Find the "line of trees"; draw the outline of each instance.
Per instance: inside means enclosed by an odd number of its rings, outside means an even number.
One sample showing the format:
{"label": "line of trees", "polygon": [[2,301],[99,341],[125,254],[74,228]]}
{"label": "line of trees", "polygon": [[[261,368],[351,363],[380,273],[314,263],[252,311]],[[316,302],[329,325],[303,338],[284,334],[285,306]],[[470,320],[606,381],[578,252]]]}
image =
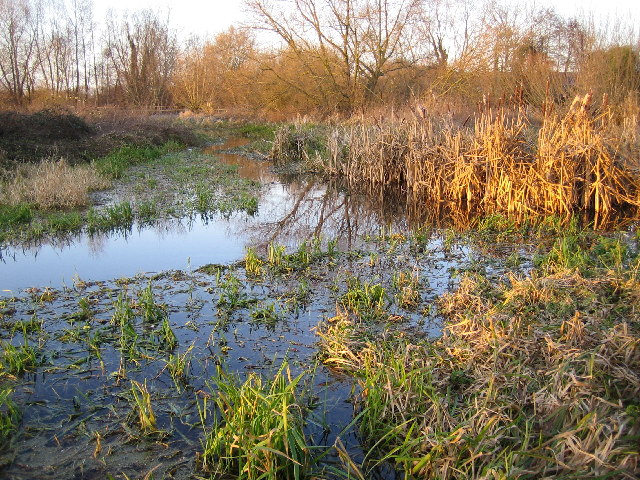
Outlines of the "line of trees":
{"label": "line of trees", "polygon": [[100,26],[93,19],[93,0],[0,0],[0,84],[5,95],[5,103],[20,106],[35,102],[45,104],[60,102],[83,103],[90,101],[99,104],[163,105],[171,102],[171,85],[179,52],[178,43],[168,21],[152,11],[139,11],[129,18],[118,18],[110,14]]}
{"label": "line of trees", "polygon": [[147,10],[125,17],[110,14],[99,22],[93,17],[93,0],[0,0],[0,87],[5,105],[17,106],[63,104],[119,105],[141,107],[168,106],[195,110],[239,109],[286,114],[308,112],[348,114],[413,101],[468,105],[516,96],[519,101],[540,106],[551,99],[561,103],[576,92],[593,91],[597,99],[605,95],[611,103],[622,103],[640,92],[640,43],[633,27],[596,28],[594,22],[562,17],[552,9],[501,3],[497,1],[439,0],[244,0],[252,16],[244,27],[234,27],[209,39],[195,38],[179,43],[168,16]]}

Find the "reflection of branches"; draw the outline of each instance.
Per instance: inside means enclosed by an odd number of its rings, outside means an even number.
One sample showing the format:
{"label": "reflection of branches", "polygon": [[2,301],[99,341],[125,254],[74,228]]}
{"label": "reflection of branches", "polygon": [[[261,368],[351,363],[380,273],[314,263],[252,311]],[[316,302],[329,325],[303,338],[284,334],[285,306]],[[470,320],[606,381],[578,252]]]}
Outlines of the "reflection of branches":
{"label": "reflection of branches", "polygon": [[308,182],[307,186],[299,193],[291,211],[280,220],[276,223],[278,227],[274,233],[274,237],[276,235],[278,230],[284,230],[289,223],[294,223],[296,220],[297,214],[301,206],[306,199],[307,201],[307,196],[312,190],[315,185],[315,182]]}
{"label": "reflection of branches", "polygon": [[[363,196],[346,194],[334,185],[329,185],[309,179],[300,183],[294,182],[286,186],[281,185],[287,195],[280,197],[278,193],[267,193],[263,199],[264,203],[261,209],[263,218],[248,228],[254,233],[258,246],[276,242],[286,244],[295,243],[315,237],[336,238],[349,249],[361,235],[377,232],[381,224],[397,224],[405,218],[396,211],[389,212],[385,210],[386,203],[383,198],[375,199]],[[390,202],[390,205],[398,207],[403,203]],[[271,211],[264,211],[271,205]]]}

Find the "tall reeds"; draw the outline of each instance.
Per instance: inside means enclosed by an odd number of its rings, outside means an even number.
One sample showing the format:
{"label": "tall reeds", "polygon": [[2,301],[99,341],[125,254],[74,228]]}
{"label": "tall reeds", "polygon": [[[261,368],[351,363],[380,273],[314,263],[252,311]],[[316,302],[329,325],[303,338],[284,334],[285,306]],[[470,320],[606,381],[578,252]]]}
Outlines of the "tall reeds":
{"label": "tall reeds", "polygon": [[344,177],[350,185],[378,193],[393,188],[405,189],[409,204],[426,213],[437,215],[447,212],[485,215],[500,211],[520,219],[537,214],[569,215],[578,212],[586,212],[592,215],[596,226],[602,226],[613,215],[622,211],[636,215],[640,206],[640,173],[637,158],[640,147],[637,141],[638,121],[632,117],[626,118],[621,124],[610,108],[591,109],[591,95],[576,98],[566,114],[546,113],[539,128],[521,111],[483,111],[471,126],[454,127],[452,123],[423,116],[414,120],[389,120],[339,127],[329,134],[327,142],[328,152],[324,165],[328,172]]}

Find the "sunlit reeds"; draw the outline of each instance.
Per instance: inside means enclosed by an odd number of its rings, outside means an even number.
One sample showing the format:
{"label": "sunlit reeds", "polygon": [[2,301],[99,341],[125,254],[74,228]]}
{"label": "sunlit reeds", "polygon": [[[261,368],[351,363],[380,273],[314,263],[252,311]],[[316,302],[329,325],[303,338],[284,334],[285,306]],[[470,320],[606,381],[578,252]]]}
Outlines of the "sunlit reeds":
{"label": "sunlit reeds", "polygon": [[[521,219],[537,215],[570,215],[580,211],[590,214],[597,226],[603,226],[612,216],[622,212],[636,216],[640,205],[640,166],[637,159],[640,146],[637,142],[638,120],[632,115],[622,118],[606,105],[597,109],[591,105],[591,96],[577,97],[564,115],[548,111],[538,127],[522,110],[484,111],[466,125],[454,125],[448,120],[422,117],[411,120],[393,119],[339,126],[326,136],[326,152],[322,151],[325,171],[345,178],[350,186],[377,193],[395,189],[403,189],[412,208],[433,215],[445,213],[483,215],[499,212]],[[293,133],[284,131],[276,139],[272,154],[286,161],[296,154],[291,148]],[[296,145],[296,151],[307,151],[311,145]]]}

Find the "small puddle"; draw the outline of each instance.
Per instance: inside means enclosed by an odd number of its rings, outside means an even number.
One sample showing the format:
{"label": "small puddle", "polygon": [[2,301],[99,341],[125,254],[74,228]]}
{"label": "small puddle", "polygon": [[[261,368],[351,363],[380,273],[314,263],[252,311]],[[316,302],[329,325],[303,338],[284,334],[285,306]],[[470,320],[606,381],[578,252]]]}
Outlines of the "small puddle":
{"label": "small puddle", "polygon": [[232,138],[221,145],[215,145],[204,149],[203,152],[208,154],[215,155],[220,162],[229,165],[237,165],[239,176],[265,184],[279,182],[278,176],[272,172],[269,162],[259,161],[246,156],[228,152],[232,150],[250,144],[250,140],[245,138]]}

